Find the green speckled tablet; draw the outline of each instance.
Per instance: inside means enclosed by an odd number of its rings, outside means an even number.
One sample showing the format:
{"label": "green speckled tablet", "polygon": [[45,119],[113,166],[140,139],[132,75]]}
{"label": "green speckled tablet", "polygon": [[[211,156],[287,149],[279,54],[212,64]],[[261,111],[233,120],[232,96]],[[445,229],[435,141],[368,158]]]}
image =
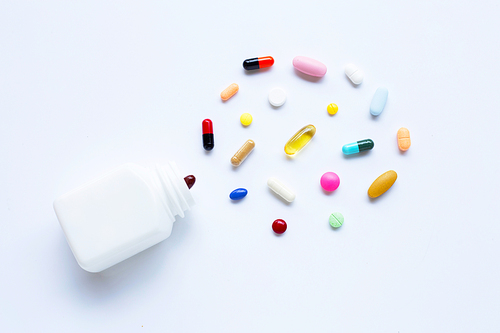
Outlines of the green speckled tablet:
{"label": "green speckled tablet", "polygon": [[342,214],[337,212],[333,213],[332,213],[329,218],[329,222],[332,227],[337,228],[341,227],[344,222],[344,218]]}

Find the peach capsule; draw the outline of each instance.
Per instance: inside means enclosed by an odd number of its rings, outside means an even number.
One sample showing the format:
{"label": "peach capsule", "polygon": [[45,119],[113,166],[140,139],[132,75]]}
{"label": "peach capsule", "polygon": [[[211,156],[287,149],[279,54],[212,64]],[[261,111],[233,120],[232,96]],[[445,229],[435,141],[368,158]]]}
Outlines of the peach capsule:
{"label": "peach capsule", "polygon": [[411,144],[409,129],[403,127],[399,129],[397,133],[398,142],[398,146],[401,151],[406,151],[410,148]]}
{"label": "peach capsule", "polygon": [[239,88],[239,86],[235,83],[230,84],[225,90],[222,91],[220,96],[223,101],[227,101],[229,99],[238,92]]}

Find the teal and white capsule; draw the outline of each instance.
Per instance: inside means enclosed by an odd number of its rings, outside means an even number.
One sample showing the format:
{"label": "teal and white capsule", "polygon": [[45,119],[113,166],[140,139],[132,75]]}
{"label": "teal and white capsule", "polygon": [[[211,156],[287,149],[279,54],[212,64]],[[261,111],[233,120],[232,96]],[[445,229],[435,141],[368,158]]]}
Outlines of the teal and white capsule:
{"label": "teal and white capsule", "polygon": [[374,142],[370,139],[366,139],[355,142],[347,144],[342,147],[342,150],[345,155],[349,155],[358,153],[364,151],[371,150],[374,146]]}

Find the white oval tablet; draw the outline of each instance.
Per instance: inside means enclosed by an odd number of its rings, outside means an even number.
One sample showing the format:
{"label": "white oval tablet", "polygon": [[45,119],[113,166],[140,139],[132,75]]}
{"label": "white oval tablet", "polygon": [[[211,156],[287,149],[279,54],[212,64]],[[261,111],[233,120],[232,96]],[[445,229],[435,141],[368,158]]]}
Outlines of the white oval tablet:
{"label": "white oval tablet", "polygon": [[267,183],[268,187],[278,195],[288,202],[293,202],[296,196],[294,192],[292,191],[277,179],[272,177],[268,179]]}
{"label": "white oval tablet", "polygon": [[352,82],[353,83],[357,85],[361,84],[364,78],[364,73],[356,66],[352,64],[349,64],[345,66],[345,73],[346,75]]}
{"label": "white oval tablet", "polygon": [[270,104],[275,107],[279,107],[283,105],[285,103],[286,99],[286,94],[284,90],[280,88],[273,88],[269,93],[269,98],[268,96],[269,102]]}

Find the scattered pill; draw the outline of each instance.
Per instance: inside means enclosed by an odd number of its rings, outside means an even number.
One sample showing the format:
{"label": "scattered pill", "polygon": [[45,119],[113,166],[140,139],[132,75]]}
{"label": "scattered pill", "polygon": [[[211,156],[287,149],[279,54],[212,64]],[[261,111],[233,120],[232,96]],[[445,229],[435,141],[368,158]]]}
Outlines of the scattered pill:
{"label": "scattered pill", "polygon": [[252,122],[253,118],[251,114],[247,113],[243,113],[240,117],[240,121],[243,126],[249,126]]}
{"label": "scattered pill", "polygon": [[229,99],[238,92],[239,88],[239,86],[235,83],[230,84],[225,90],[222,91],[220,96],[223,101],[227,101]]}
{"label": "scattered pill", "polygon": [[194,184],[195,184],[196,180],[195,176],[193,175],[189,175],[185,177],[184,176],[184,180],[186,184],[188,187],[188,189],[191,189]]}
{"label": "scattered pill", "polygon": [[378,177],[371,185],[368,190],[368,194],[370,198],[375,198],[381,195],[387,191],[388,189],[392,187],[397,178],[397,174],[394,170],[389,170]]}
{"label": "scattered pill", "polygon": [[374,147],[374,142],[370,139],[365,139],[353,143],[347,144],[342,147],[342,150],[345,155],[355,154],[363,151],[370,150]]}
{"label": "scattered pill", "polygon": [[329,192],[334,191],[339,187],[340,183],[340,179],[336,173],[332,172],[327,172],[322,175],[320,182],[321,186],[324,190]]}
{"label": "scattered pill", "polygon": [[277,234],[283,234],[287,229],[287,224],[284,220],[280,219],[278,219],[273,222],[272,227],[273,231]]}
{"label": "scattered pill", "polygon": [[302,56],[298,56],[293,59],[292,65],[293,63],[294,68],[303,73],[308,75],[318,77],[322,77],[326,74],[327,68],[324,64],[314,59]]}
{"label": "scattered pill", "polygon": [[383,87],[379,87],[376,91],[372,99],[372,101],[370,107],[370,112],[373,116],[377,116],[381,114],[385,107],[388,96],[388,89]]}
{"label": "scattered pill", "polygon": [[286,93],[283,89],[279,88],[274,88],[269,92],[268,99],[270,104],[275,107],[279,107],[283,105],[286,101]]}
{"label": "scattered pill", "polygon": [[234,155],[231,159],[231,164],[236,167],[240,165],[248,156],[253,150],[255,146],[255,142],[252,140],[247,140],[243,145]]}
{"label": "scattered pill", "polygon": [[332,103],[327,106],[327,112],[331,115],[335,115],[338,111],[338,106],[336,104]]}
{"label": "scattered pill", "polygon": [[342,226],[344,222],[344,218],[342,214],[338,212],[337,212],[330,214],[329,221],[330,225],[334,228],[338,228]]}
{"label": "scattered pill", "polygon": [[288,202],[293,202],[296,196],[294,192],[292,191],[277,179],[273,177],[272,177],[268,179],[267,184],[270,189],[278,195]]}
{"label": "scattered pill", "polygon": [[203,146],[205,150],[209,151],[213,149],[214,147],[214,143],[213,126],[212,122],[210,119],[206,119],[202,121],[202,132]]}
{"label": "scattered pill", "polygon": [[364,78],[364,73],[356,66],[352,64],[349,64],[345,66],[345,72],[346,76],[350,79],[353,84],[357,85],[361,84]]}
{"label": "scattered pill", "polygon": [[264,56],[266,57],[251,58],[244,60],[243,65],[244,69],[247,70],[254,70],[263,68],[270,67],[274,64],[274,60],[273,57],[269,56]]}
{"label": "scattered pill", "polygon": [[398,142],[398,146],[401,151],[406,151],[410,148],[411,144],[409,129],[403,127],[399,129],[397,133]]}
{"label": "scattered pill", "polygon": [[231,200],[240,200],[244,198],[247,195],[248,191],[244,188],[239,188],[232,191],[229,196]]}
{"label": "scattered pill", "polygon": [[315,126],[311,125],[307,125],[302,128],[297,132],[289,139],[285,145],[284,150],[287,155],[294,155],[306,146],[315,134],[316,130]]}

